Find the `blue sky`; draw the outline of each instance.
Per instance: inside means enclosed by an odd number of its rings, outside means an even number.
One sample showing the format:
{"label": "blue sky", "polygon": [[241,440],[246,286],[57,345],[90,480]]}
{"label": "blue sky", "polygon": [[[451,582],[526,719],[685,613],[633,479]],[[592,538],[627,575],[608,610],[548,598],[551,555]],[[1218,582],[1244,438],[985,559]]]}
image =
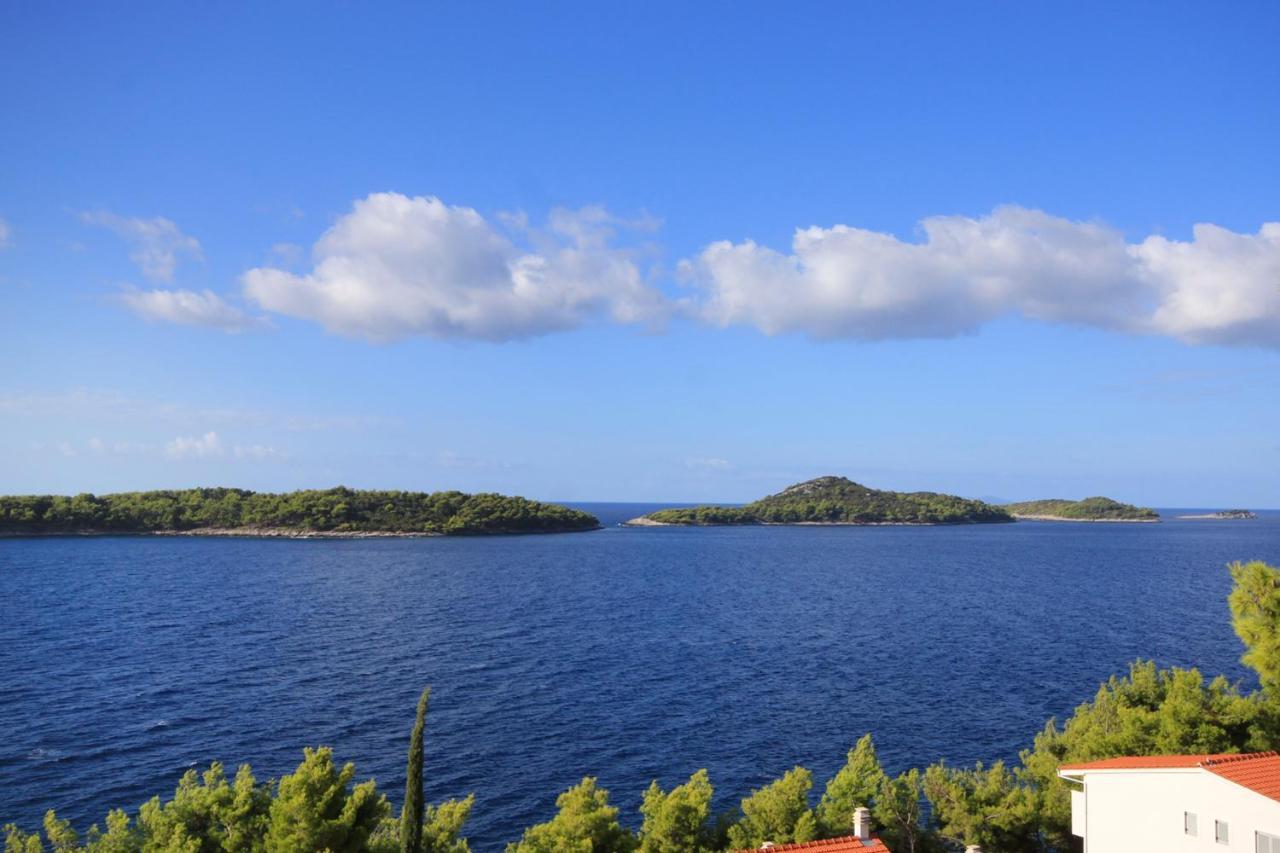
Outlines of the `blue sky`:
{"label": "blue sky", "polygon": [[0,403],[0,492],[74,492],[221,484],[263,489],[330,486],[494,490],[556,500],[747,500],[808,476],[837,472],[874,486],[1013,498],[1100,494],[1156,505],[1280,505],[1280,224],[1280,9],[1273,4],[566,4],[10,4],[0,9]]}

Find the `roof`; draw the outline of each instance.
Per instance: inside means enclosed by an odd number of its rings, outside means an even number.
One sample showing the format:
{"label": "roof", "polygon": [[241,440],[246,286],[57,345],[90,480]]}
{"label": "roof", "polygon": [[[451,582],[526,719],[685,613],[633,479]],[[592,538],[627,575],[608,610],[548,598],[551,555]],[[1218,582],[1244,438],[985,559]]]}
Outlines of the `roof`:
{"label": "roof", "polygon": [[1215,754],[1127,757],[1114,758],[1084,763],[1061,765],[1059,773],[1072,773],[1113,770],[1202,769],[1270,798],[1280,802],[1280,753],[1266,752],[1238,754]]}
{"label": "roof", "polygon": [[1065,772],[1107,770],[1184,769],[1192,769],[1200,767],[1205,761],[1234,757],[1227,754],[1196,754],[1190,755],[1125,756],[1087,762],[1061,765],[1058,770]]}
{"label": "roof", "polygon": [[[780,844],[767,848],[772,853],[789,853],[789,851],[810,851],[810,853],[892,853],[879,839],[860,840],[856,835],[836,838],[799,843]],[[735,853],[752,853],[763,848],[750,848],[745,850],[735,851]]]}
{"label": "roof", "polygon": [[1213,757],[1202,765],[1206,770],[1275,800],[1280,800],[1280,754],[1273,751],[1267,752]]}

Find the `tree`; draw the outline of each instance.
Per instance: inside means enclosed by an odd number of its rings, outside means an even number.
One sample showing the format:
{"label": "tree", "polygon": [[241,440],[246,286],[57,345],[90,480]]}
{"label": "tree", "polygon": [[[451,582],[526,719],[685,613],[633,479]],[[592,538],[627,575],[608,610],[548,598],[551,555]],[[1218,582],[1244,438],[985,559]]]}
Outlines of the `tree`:
{"label": "tree", "polygon": [[[124,810],[117,809],[108,812],[105,821],[107,829],[105,833],[101,832],[95,824],[88,833],[89,841],[87,847],[93,853],[135,853],[143,848],[143,838],[132,824],[128,815]],[[252,846],[241,846],[239,847],[227,847],[228,850],[253,850]]]}
{"label": "tree", "polygon": [[5,853],[43,853],[44,848],[38,833],[27,833],[14,824],[10,823],[3,826],[5,837]]}
{"label": "tree", "polygon": [[461,800],[448,800],[438,805],[428,804],[425,808],[425,816],[422,841],[422,853],[469,853],[469,845],[466,839],[459,837],[463,826],[469,818],[475,799],[473,794]]}
{"label": "tree", "polygon": [[1068,846],[1070,837],[1070,795],[1067,783],[1058,777],[1057,770],[1062,763],[1088,761],[1124,755],[1239,752],[1275,748],[1275,737],[1260,695],[1242,695],[1237,687],[1220,675],[1207,683],[1197,669],[1158,669],[1152,661],[1133,663],[1127,676],[1114,676],[1101,686],[1092,701],[1080,705],[1060,729],[1052,719],[1035,738],[1032,749],[1022,751],[1019,778],[1034,789],[1041,829],[1051,846]]}
{"label": "tree", "polygon": [[922,795],[921,773],[916,769],[912,769],[892,779],[885,777],[875,798],[873,815],[883,828],[882,834],[888,846],[896,853],[917,853],[925,849],[926,838],[920,822],[920,803]]}
{"label": "tree", "polygon": [[58,818],[54,810],[48,810],[44,817],[43,824],[45,835],[54,850],[60,853],[64,851],[75,851],[78,847],[78,835],[67,820]]}
{"label": "tree", "polygon": [[520,841],[508,844],[507,853],[606,853],[628,853],[634,849],[634,839],[617,821],[618,809],[608,805],[608,791],[598,788],[594,777],[585,777],[582,782],[559,795],[556,802],[559,811],[552,820],[527,829]]}
{"label": "tree", "polygon": [[698,853],[712,849],[714,843],[713,830],[709,825],[713,789],[705,769],[701,769],[692,775],[689,781],[672,789],[669,793],[664,793],[654,780],[645,793],[640,810],[643,822],[639,837],[641,853]]}
{"label": "tree", "polygon": [[1006,853],[1033,853],[1042,849],[1038,832],[1039,815],[1034,794],[1030,788],[1020,783],[1013,772],[998,760],[986,770],[980,762],[973,770],[952,769],[940,764],[929,767],[924,776],[924,792],[930,804],[932,818],[942,835],[961,844],[977,844],[984,849]]}
{"label": "tree", "polygon": [[1247,563],[1236,562],[1228,566],[1235,585],[1229,597],[1233,628],[1246,647],[1242,662],[1257,672],[1264,690],[1274,694],[1280,687],[1280,570],[1256,559]]}
{"label": "tree", "polygon": [[248,765],[240,766],[233,786],[227,782],[222,765],[215,761],[203,775],[191,769],[182,776],[171,800],[162,803],[158,795],[142,806],[139,816],[139,828],[151,848],[188,851],[192,853],[215,853],[260,848],[270,805],[270,793],[257,784]]}
{"label": "tree", "polygon": [[309,749],[304,749],[304,759],[294,773],[281,779],[270,809],[264,848],[270,853],[286,853],[299,850],[328,850],[334,853],[354,853],[363,849],[382,819],[389,814],[389,806],[384,796],[378,794],[373,780],[349,787],[355,772],[354,765],[348,763],[340,770],[336,769],[330,748]]}
{"label": "tree", "polygon": [[728,838],[732,848],[756,848],[767,842],[780,843],[813,841],[817,834],[816,820],[808,802],[808,795],[812,785],[812,774],[807,769],[797,766],[784,774],[782,778],[754,792],[741,802],[742,818],[729,829]]}
{"label": "tree", "polygon": [[422,691],[418,702],[415,722],[412,730],[408,758],[405,797],[401,815],[400,838],[402,853],[422,853],[422,838],[424,811],[423,792],[424,730],[430,695],[430,686]]}
{"label": "tree", "polygon": [[846,835],[851,831],[854,812],[858,807],[870,807],[885,777],[876,752],[872,736],[866,733],[847,754],[847,762],[828,783],[817,808],[816,815],[820,836],[826,838]]}

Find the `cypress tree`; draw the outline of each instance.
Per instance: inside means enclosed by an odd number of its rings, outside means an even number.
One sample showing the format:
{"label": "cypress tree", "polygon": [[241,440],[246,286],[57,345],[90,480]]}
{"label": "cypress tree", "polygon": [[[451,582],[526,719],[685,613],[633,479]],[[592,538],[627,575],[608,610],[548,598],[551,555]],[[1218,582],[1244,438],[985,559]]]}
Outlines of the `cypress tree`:
{"label": "cypress tree", "polygon": [[409,748],[405,797],[400,822],[401,853],[421,853],[424,812],[423,783],[424,737],[425,720],[431,688],[427,686],[420,696]]}

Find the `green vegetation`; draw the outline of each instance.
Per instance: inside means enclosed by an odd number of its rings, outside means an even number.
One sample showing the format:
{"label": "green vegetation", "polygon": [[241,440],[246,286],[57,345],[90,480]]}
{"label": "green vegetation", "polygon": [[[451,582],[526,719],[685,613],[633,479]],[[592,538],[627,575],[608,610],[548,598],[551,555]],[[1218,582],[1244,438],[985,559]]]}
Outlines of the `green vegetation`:
{"label": "green vegetation", "polygon": [[678,786],[665,794],[654,780],[646,791],[640,809],[643,821],[638,840],[640,853],[708,853],[721,847],[718,829],[710,822],[713,791],[706,769],[701,769],[691,776],[688,782]]}
{"label": "green vegetation", "polygon": [[[1134,662],[1125,676],[1113,676],[1061,726],[1051,719],[1014,766],[1002,762],[959,769],[940,763],[891,777],[881,766],[870,734],[857,741],[812,808],[813,774],[799,766],[747,796],[730,813],[712,812],[713,787],[704,769],[667,793],[655,782],[643,793],[638,834],[625,827],[596,778],[588,777],[556,798],[557,813],[507,846],[507,853],[634,853],[701,853],[849,834],[855,808],[869,807],[879,834],[896,853],[937,853],[976,843],[989,853],[1049,853],[1071,850],[1069,784],[1056,774],[1062,764],[1126,755],[1260,751],[1280,747],[1280,570],[1258,561],[1230,565],[1234,587],[1229,599],[1234,629],[1246,647],[1242,661],[1259,674],[1260,689],[1248,693],[1221,676],[1208,680],[1196,669],[1160,669],[1152,662]],[[405,806],[399,821],[372,781],[353,785],[354,767],[337,768],[328,749],[306,750],[297,771],[276,782],[258,783],[245,765],[230,783],[217,763],[202,776],[188,771],[169,802],[156,798],[143,805],[136,818],[116,809],[82,838],[66,821],[49,811],[41,833],[5,826],[5,853],[34,853],[45,850],[114,853],[314,850],[443,853],[470,853],[461,832],[473,806],[473,797],[422,807],[421,755],[427,696],[424,691],[412,734]]]}
{"label": "green vegetation", "polygon": [[812,774],[804,767],[794,767],[781,778],[754,792],[741,802],[741,818],[728,829],[728,842],[733,849],[755,849],[768,840],[778,844],[795,842],[799,843],[813,840],[817,834],[816,818],[809,804],[809,792],[813,785]]}
{"label": "green vegetation", "polygon": [[506,849],[507,853],[620,853],[634,850],[634,837],[618,823],[618,808],[608,805],[608,791],[597,787],[595,778],[586,776],[581,783],[558,796],[556,803],[559,810],[553,820],[528,828],[520,841],[509,844]]}
{"label": "green vegetation", "polygon": [[740,507],[705,506],[661,510],[644,517],[649,521],[667,524],[698,525],[833,523],[860,524],[939,524],[1005,522],[1013,520],[1006,510],[979,501],[930,492],[904,493],[872,489],[842,477],[826,476],[791,486],[781,492]]}
{"label": "green vegetation", "polygon": [[1063,499],[1050,499],[1008,504],[1002,508],[1017,517],[1030,517],[1039,516],[1075,520],[1154,521],[1159,520],[1159,514],[1152,509],[1121,503],[1106,497],[1091,497],[1076,501]]}
{"label": "green vegetation", "polygon": [[418,703],[415,722],[412,730],[407,764],[405,797],[400,818],[400,837],[401,853],[422,853],[422,823],[424,815],[423,792],[423,772],[425,719],[429,703],[430,687],[423,690]]}
{"label": "green vegetation", "polygon": [[600,526],[594,515],[560,506],[495,494],[467,494],[455,491],[429,493],[357,490],[340,487],[275,494],[225,488],[207,488],[74,496],[0,496],[0,534],[121,533],[185,532],[212,529],[252,531],[270,529],[309,533],[402,533],[455,535],[586,530]]}

